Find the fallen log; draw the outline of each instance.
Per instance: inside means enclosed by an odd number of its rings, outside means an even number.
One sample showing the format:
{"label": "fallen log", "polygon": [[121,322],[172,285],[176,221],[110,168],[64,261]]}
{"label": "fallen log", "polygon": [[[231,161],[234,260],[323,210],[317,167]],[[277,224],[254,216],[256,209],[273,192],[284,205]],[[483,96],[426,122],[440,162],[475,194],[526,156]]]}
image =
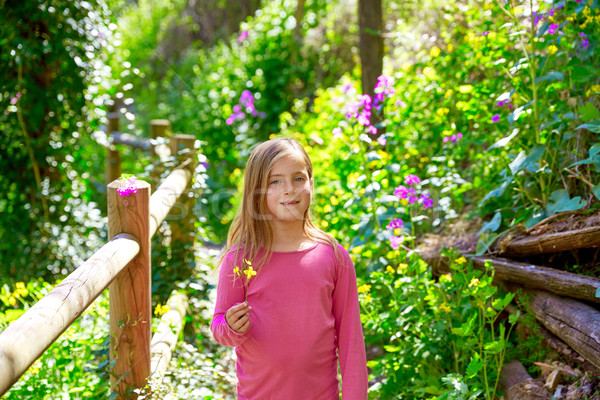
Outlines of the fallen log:
{"label": "fallen log", "polygon": [[531,311],[540,322],[551,332],[558,337],[596,367],[600,368],[600,312],[594,308],[590,306],[569,298],[558,297],[546,292],[541,291],[527,290],[526,294],[530,296],[529,306]]}
{"label": "fallen log", "polygon": [[523,257],[549,253],[554,253],[558,252],[584,248],[595,248],[600,247],[600,226],[594,226],[577,230],[521,237],[508,241],[504,240],[497,244],[497,249],[500,255],[511,257]]}
{"label": "fallen log", "polygon": [[509,400],[551,399],[550,394],[544,386],[544,383],[531,377],[519,361],[513,360],[503,366],[501,371],[500,388],[504,393],[504,399]]}
{"label": "fallen log", "polygon": [[[551,268],[513,261],[504,258],[475,256],[471,258],[476,268],[484,269],[486,260],[490,262],[495,272],[495,279],[517,283],[530,288],[545,290],[559,295],[593,302],[600,303],[600,298],[596,297],[596,292],[600,286],[600,278],[580,275]],[[438,274],[448,271],[448,261],[438,254],[431,252],[422,254],[423,259],[434,269],[434,273]]]}

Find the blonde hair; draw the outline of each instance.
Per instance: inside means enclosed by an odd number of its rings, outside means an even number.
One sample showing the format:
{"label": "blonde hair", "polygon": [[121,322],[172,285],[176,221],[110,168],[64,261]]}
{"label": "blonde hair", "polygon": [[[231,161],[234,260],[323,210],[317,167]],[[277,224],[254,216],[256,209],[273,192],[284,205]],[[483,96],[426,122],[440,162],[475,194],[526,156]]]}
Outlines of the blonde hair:
{"label": "blonde hair", "polygon": [[[266,202],[266,197],[269,175],[275,163],[283,157],[299,157],[304,161],[309,179],[313,179],[313,168],[312,163],[306,151],[297,140],[289,138],[276,138],[264,142],[256,146],[251,153],[246,165],[242,202],[230,227],[228,235],[227,243],[218,265],[220,267],[226,255],[231,251],[235,251],[235,261],[240,260],[239,256],[242,255],[243,259],[251,261],[254,269],[259,270],[269,259],[272,253],[272,248],[274,233],[270,222],[271,215],[268,210]],[[334,249],[334,255],[338,258],[338,243],[336,239],[316,227],[310,217],[310,204],[303,217],[303,230],[308,239],[331,245]],[[255,259],[261,247],[265,250],[260,260]]]}

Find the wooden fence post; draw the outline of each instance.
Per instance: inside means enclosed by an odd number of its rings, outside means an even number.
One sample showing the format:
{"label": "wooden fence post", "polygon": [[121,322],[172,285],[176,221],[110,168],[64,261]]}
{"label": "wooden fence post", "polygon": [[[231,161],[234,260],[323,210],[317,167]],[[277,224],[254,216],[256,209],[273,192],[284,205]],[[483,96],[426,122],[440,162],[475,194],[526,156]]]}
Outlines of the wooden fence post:
{"label": "wooden fence post", "polygon": [[195,136],[191,135],[177,134],[172,137],[170,143],[171,154],[177,159],[180,164],[187,160],[184,168],[188,170],[192,173],[192,178],[185,191],[181,195],[179,199],[179,215],[172,214],[169,218],[171,222],[173,258],[171,259],[181,261],[185,267],[185,272],[191,272],[195,265],[195,254],[194,247],[196,240],[196,234],[197,230],[194,225],[195,220],[193,212],[194,204],[194,198],[190,189],[193,183],[193,175],[195,167],[196,155],[194,144],[196,140]]}
{"label": "wooden fence post", "polygon": [[[120,152],[116,149],[116,145],[110,143],[107,149],[107,152],[105,164],[105,181],[107,185],[120,177],[121,173],[121,167]],[[108,115],[108,123],[106,133],[110,136],[111,132],[119,132],[119,112],[110,112]]]}
{"label": "wooden fence post", "polygon": [[108,185],[108,240],[120,233],[128,233],[133,235],[139,240],[140,250],[138,254],[116,278],[109,286],[110,326],[111,330],[110,345],[110,358],[114,363],[111,379],[111,389],[118,394],[118,398],[138,398],[131,390],[144,387],[150,374],[151,356],[150,352],[152,315],[151,300],[150,227],[150,185],[143,181],[136,181],[137,193],[121,197],[116,190],[123,184],[117,180]]}

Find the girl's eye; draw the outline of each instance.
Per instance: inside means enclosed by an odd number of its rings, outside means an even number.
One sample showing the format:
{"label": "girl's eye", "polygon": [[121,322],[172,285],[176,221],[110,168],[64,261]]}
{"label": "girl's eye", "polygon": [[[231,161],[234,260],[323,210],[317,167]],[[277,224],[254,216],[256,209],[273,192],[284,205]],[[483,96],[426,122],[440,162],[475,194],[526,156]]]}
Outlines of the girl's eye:
{"label": "girl's eye", "polygon": [[270,184],[275,184],[279,183],[279,180],[274,180],[270,182],[272,183]]}
{"label": "girl's eye", "polygon": [[295,179],[297,180],[295,181],[302,182],[305,180],[305,179],[301,177],[299,177]]}

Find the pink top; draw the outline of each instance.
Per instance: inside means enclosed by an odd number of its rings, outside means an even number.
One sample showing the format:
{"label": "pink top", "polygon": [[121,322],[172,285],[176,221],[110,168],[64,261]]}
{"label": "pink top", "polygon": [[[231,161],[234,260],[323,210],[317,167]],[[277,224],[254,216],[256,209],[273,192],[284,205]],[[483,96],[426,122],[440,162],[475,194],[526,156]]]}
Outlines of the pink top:
{"label": "pink top", "polygon": [[237,265],[242,268],[241,262],[235,265],[232,252],[226,256],[220,271],[214,317],[211,328],[216,341],[224,345],[236,347],[238,387],[238,400],[339,400],[339,384],[337,375],[338,353],[342,382],[342,400],[367,400],[367,375],[365,347],[360,317],[354,266],[346,250],[339,246],[342,263],[336,262],[333,248],[327,244],[317,243],[307,249],[289,252],[273,252],[270,260],[248,283],[248,303],[252,308],[249,314],[252,327],[243,334],[236,333],[226,323],[225,314],[229,308],[245,300],[244,280],[238,278],[234,280],[233,268]]}

